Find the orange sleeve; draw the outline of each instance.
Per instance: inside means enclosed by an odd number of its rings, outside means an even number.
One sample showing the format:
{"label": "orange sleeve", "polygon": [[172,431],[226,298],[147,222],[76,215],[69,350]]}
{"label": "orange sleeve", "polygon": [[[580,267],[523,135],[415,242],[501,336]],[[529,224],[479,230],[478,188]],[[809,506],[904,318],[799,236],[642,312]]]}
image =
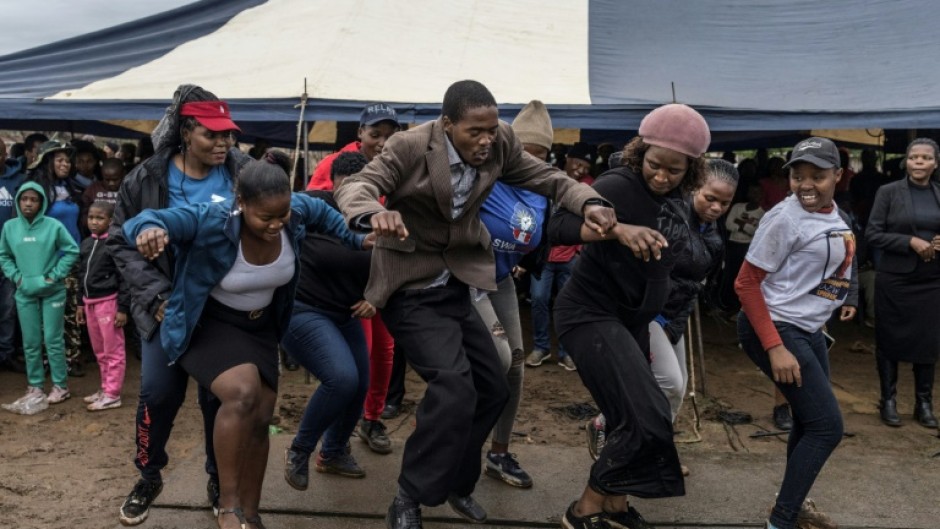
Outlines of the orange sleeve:
{"label": "orange sleeve", "polygon": [[735,281],[735,290],[738,295],[744,312],[759,338],[765,351],[783,343],[773,322],[761,290],[761,283],[769,273],[745,260]]}

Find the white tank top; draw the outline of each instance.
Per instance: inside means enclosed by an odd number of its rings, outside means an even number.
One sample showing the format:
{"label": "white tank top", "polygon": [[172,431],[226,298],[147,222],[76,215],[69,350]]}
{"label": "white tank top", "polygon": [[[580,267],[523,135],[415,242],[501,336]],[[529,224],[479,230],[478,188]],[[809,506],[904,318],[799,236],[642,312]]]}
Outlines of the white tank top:
{"label": "white tank top", "polygon": [[232,267],[210,294],[212,298],[233,309],[244,311],[263,309],[271,303],[276,288],[287,284],[295,273],[295,255],[286,232],[281,230],[281,251],[277,259],[271,263],[263,265],[254,265],[247,262],[243,255],[241,243],[239,243],[237,257]]}

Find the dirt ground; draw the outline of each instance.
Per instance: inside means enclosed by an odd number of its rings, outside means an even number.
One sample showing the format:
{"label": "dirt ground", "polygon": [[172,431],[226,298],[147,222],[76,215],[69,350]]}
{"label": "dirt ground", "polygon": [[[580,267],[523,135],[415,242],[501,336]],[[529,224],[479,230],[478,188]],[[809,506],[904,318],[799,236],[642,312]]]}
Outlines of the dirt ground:
{"label": "dirt ground", "polygon": [[[129,358],[123,408],[95,413],[86,412],[80,398],[95,391],[98,381],[94,363],[85,377],[69,379],[73,399],[28,418],[0,410],[0,515],[10,527],[87,529],[116,526],[118,508],[138,477],[132,462],[135,408],[139,377],[139,360]],[[676,430],[680,452],[703,451],[719,457],[734,457],[736,453],[779,453],[779,444],[785,442],[785,436],[750,437],[756,433],[771,430],[772,386],[737,348],[733,324],[707,316],[703,318],[705,350],[705,393],[701,392],[702,377],[698,375],[695,402],[687,398]],[[847,437],[839,449],[858,457],[878,458],[882,455],[905,455],[916,460],[936,456],[940,448],[937,432],[921,428],[909,419],[914,399],[911,372],[903,372],[899,386],[899,406],[905,421],[903,428],[889,429],[879,423],[876,408],[878,393],[872,348],[874,332],[857,324],[840,324],[831,329],[837,340],[832,355],[833,384],[846,419]],[[584,440],[583,420],[570,416],[578,404],[591,402],[577,375],[550,362],[540,367],[526,369],[524,396],[516,427],[515,443],[538,443],[562,446],[581,446]],[[171,461],[167,473],[181,461],[192,461],[202,449],[201,423],[193,386],[177,421],[168,449]],[[281,383],[280,435],[290,435],[316,382],[307,383],[302,371],[285,373]],[[409,371],[406,413],[388,423],[397,451],[414,425],[413,409],[423,390],[421,382]],[[2,371],[0,375],[0,402],[11,402],[20,396],[25,387],[24,376]],[[730,427],[717,419],[722,410],[746,412],[754,418],[752,423]],[[700,411],[700,424],[696,428],[693,412]]]}

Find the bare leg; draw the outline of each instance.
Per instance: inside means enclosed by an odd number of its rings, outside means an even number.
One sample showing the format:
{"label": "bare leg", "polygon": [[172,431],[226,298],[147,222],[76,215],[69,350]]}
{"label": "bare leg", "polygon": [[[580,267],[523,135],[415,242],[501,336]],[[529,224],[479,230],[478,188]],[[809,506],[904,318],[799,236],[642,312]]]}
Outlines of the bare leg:
{"label": "bare leg", "polygon": [[508,452],[509,445],[506,443],[501,443],[494,441],[491,442],[491,447],[490,451],[495,454],[503,454]]}
{"label": "bare leg", "polygon": [[[221,509],[242,508],[244,480],[247,475],[246,470],[250,465],[245,461],[255,454],[248,452],[254,443],[257,427],[256,422],[262,400],[260,378],[256,367],[251,364],[241,364],[222,373],[212,382],[210,389],[221,401],[214,428],[214,445],[219,473],[220,495],[219,505]],[[231,515],[222,515],[218,521],[221,529],[238,529],[240,525],[238,519]]]}
{"label": "bare leg", "polygon": [[277,395],[275,391],[261,382],[261,401],[254,431],[254,435],[250,441],[249,454],[245,459],[241,484],[241,498],[244,511],[247,518],[254,518],[258,513],[262,488],[269,452],[269,438],[268,429],[273,413]]}

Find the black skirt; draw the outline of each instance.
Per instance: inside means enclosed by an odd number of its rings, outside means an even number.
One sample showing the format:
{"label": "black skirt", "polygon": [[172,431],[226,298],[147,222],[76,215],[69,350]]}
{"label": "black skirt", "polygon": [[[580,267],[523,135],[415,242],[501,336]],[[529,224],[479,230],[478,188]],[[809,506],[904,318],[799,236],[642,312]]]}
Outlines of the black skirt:
{"label": "black skirt", "polygon": [[940,295],[940,261],[924,262],[918,259],[918,265],[911,274],[896,274],[884,271],[877,271],[875,284],[876,330],[877,354],[889,360],[916,363],[936,363],[940,354],[940,310],[935,309]]}
{"label": "black skirt", "polygon": [[184,370],[205,388],[210,388],[213,381],[222,373],[233,367],[245,364],[252,364],[256,366],[263,382],[276,391],[278,386],[278,348],[274,312],[272,306],[256,311],[242,311],[231,308],[209,297],[187,350],[177,361]]}

